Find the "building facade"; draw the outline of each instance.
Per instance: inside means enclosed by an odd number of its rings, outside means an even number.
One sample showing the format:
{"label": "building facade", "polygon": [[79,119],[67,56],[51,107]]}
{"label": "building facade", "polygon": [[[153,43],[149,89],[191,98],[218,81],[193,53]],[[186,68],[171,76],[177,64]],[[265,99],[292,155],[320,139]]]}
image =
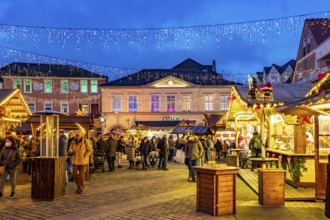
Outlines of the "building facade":
{"label": "building facade", "polygon": [[329,67],[330,63],[330,18],[323,18],[321,19],[306,19],[304,25],[302,33],[297,54],[296,61],[295,73],[293,79],[293,83],[302,82],[312,82],[317,80],[317,75],[325,71]]}
{"label": "building facade", "polygon": [[234,83],[223,79],[222,76],[215,71],[215,62],[211,65],[202,65],[191,59],[187,59],[171,69],[145,69],[123,78],[108,83],[101,86],[102,98],[103,132],[109,132],[115,129],[139,129],[139,125],[151,125],[146,129],[153,130],[158,130],[164,128],[169,121],[194,121],[196,125],[205,125],[204,113],[220,113],[225,114],[228,109],[231,88]]}
{"label": "building facade", "polygon": [[262,72],[257,72],[257,83],[260,84],[273,83],[271,84],[284,83],[291,83],[294,72],[295,64],[296,64],[295,60],[291,60],[281,66],[275,64],[271,64],[273,65],[269,67],[264,67],[264,71]]}
{"label": "building facade", "polygon": [[12,63],[0,69],[0,75],[2,79],[4,89],[14,89],[19,88],[27,103],[31,111],[35,112],[47,110],[51,110],[61,112],[67,115],[88,115],[99,116],[101,111],[101,95],[99,85],[107,82],[107,77],[73,66],[65,65],[43,64],[21,63]]}

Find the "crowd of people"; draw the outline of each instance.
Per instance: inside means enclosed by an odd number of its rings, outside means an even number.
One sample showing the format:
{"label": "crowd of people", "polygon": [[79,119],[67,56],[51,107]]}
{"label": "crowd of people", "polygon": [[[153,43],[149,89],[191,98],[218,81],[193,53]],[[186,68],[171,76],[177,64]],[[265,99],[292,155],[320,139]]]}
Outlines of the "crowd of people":
{"label": "crowd of people", "polygon": [[[130,135],[126,137],[111,133],[105,135],[101,135],[97,138],[93,137],[86,137],[82,130],[69,131],[66,135],[63,130],[59,130],[59,147],[58,152],[60,157],[66,157],[66,182],[73,181],[77,184],[77,188],[76,193],[80,194],[84,192],[86,175],[88,175],[99,167],[105,172],[113,172],[117,169],[123,168],[122,161],[125,157],[129,162],[129,167],[126,169],[133,169],[145,171],[152,168],[157,168],[165,171],[169,170],[169,163],[177,161],[176,151],[180,150],[184,156],[184,163],[188,166],[189,181],[196,182],[196,175],[193,168],[195,166],[202,165],[210,161],[220,159],[221,157],[226,158],[231,149],[235,147],[235,143],[232,143],[228,140],[223,140],[217,139],[214,144],[212,137],[207,135],[197,136],[192,133],[184,136],[164,135],[160,138],[155,136],[151,137],[146,136],[139,138]],[[1,176],[0,189],[0,199],[3,198],[4,183],[8,175],[10,176],[12,190],[10,198],[15,198],[16,174],[16,167],[22,164],[20,168],[22,173],[31,174],[31,159],[30,161],[32,147],[31,140],[26,136],[22,136],[19,140],[14,133],[6,132],[5,137],[0,142],[0,165],[6,165],[5,174]],[[254,158],[260,156],[257,135],[257,133],[245,151],[240,151],[240,156],[241,168],[245,168],[249,149],[252,149]],[[36,156],[40,155],[40,141],[37,140]],[[214,150],[216,152],[215,157],[211,155]]]}

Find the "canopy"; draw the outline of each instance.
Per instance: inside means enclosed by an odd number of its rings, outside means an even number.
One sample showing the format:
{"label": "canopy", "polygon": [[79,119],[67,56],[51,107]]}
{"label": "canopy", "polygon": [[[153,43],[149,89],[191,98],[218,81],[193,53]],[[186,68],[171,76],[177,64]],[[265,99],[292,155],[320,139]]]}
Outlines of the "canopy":
{"label": "canopy", "polygon": [[177,126],[172,130],[171,134],[183,134],[187,132],[190,132],[199,135],[213,135],[213,133],[210,129],[210,127],[206,126]]}

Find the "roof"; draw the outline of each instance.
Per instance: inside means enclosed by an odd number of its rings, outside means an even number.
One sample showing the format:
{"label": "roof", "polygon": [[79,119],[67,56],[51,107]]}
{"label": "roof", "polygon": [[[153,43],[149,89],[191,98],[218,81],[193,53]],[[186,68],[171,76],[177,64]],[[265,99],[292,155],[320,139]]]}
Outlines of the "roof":
{"label": "roof", "polygon": [[217,114],[206,114],[204,115],[206,122],[207,120],[207,125],[212,128],[216,126],[217,122],[223,117],[223,115]]}
{"label": "roof", "polygon": [[[278,84],[274,84],[272,85],[273,91],[274,102],[278,102],[289,103],[297,101],[305,97],[306,93],[311,89],[312,85],[312,84],[308,83],[304,84],[285,84],[282,83]],[[263,101],[254,100],[248,98],[248,92],[249,90],[248,85],[237,85],[236,88],[242,98],[248,102],[252,104],[257,103]]]}
{"label": "roof", "polygon": [[190,132],[199,135],[209,134],[213,134],[213,133],[208,126],[177,126],[172,130],[171,134],[185,134],[186,132]]}
{"label": "roof", "polygon": [[0,69],[0,76],[13,76],[46,77],[62,77],[69,78],[67,77],[74,78],[104,78],[108,79],[108,77],[74,66],[70,65],[48,64],[26,63],[15,62],[5,66]]}
{"label": "roof", "polygon": [[1,89],[0,92],[0,103],[6,98],[13,92],[16,90],[14,89]]}
{"label": "roof", "polygon": [[[91,125],[93,124],[93,120],[92,117],[86,116],[73,116],[59,115],[59,118],[60,128],[65,125],[72,125],[76,126],[76,123],[82,124]],[[28,123],[40,123],[40,115],[38,114],[34,114],[25,122]]]}
{"label": "roof", "polygon": [[164,127],[171,128],[176,126],[182,121],[179,121],[175,120],[177,121],[135,121],[137,128],[146,128],[153,127],[166,128]]}
{"label": "roof", "polygon": [[[309,107],[320,102],[320,100],[330,100],[330,92],[324,90],[324,91],[312,96],[298,100],[295,102],[289,103],[285,105],[276,107],[276,111],[281,113],[295,115],[311,115],[320,114],[317,109],[313,109]],[[327,113],[324,111],[320,113],[322,114]]]}
{"label": "roof", "polygon": [[313,35],[317,45],[319,45],[325,40],[330,37],[330,30],[329,32],[330,26],[330,18],[318,18],[316,19],[307,19],[305,20],[304,29],[307,27],[308,27]]}
{"label": "roof", "polygon": [[188,59],[183,62],[179,64],[171,69],[144,69],[140,71],[135,73],[113,81],[104,84],[101,86],[142,86],[151,83],[169,76],[172,76],[191,83],[198,85],[233,85],[238,84],[224,79],[223,79],[222,75],[212,71],[205,72],[204,69],[210,68],[208,66],[202,65],[191,59]]}

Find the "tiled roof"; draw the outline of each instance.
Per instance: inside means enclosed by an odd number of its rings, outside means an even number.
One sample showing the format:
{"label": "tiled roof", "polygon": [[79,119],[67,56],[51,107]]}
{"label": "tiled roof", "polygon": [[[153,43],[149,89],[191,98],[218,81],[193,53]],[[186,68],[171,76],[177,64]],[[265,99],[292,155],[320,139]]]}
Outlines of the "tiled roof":
{"label": "tiled roof", "polygon": [[15,91],[15,89],[1,89],[0,92],[0,102],[1,102],[11,94],[11,93]]}
{"label": "tiled roof", "polygon": [[[172,76],[191,83],[198,85],[233,85],[238,84],[224,79],[221,75],[213,71],[205,71],[208,67],[200,64],[190,59],[188,59],[183,62],[179,64],[171,69],[144,69],[140,71],[135,73],[113,81],[106,83],[101,86],[139,86],[146,85],[169,76]],[[188,68],[190,63],[192,67]]]}
{"label": "tiled roof", "polygon": [[73,78],[71,77],[84,78],[108,78],[107,76],[103,76],[99,74],[88,71],[78,67],[69,65],[49,64],[24,63],[15,62],[0,68],[0,76],[18,76],[41,77],[68,77]]}
{"label": "tiled roof", "polygon": [[[279,84],[274,84],[272,85],[273,91],[274,102],[279,102],[288,103],[297,101],[304,98],[308,91],[311,89],[312,85],[311,83],[301,84],[285,84],[281,83]],[[250,103],[258,103],[258,101],[257,100],[253,100],[248,98],[248,94],[249,90],[248,85],[236,85],[237,91],[238,91],[243,99]]]}
{"label": "tiled roof", "polygon": [[326,39],[330,37],[330,18],[320,18],[318,19],[306,19],[305,22],[305,29],[307,25],[308,26],[312,33],[317,43],[317,45],[319,45]]}

